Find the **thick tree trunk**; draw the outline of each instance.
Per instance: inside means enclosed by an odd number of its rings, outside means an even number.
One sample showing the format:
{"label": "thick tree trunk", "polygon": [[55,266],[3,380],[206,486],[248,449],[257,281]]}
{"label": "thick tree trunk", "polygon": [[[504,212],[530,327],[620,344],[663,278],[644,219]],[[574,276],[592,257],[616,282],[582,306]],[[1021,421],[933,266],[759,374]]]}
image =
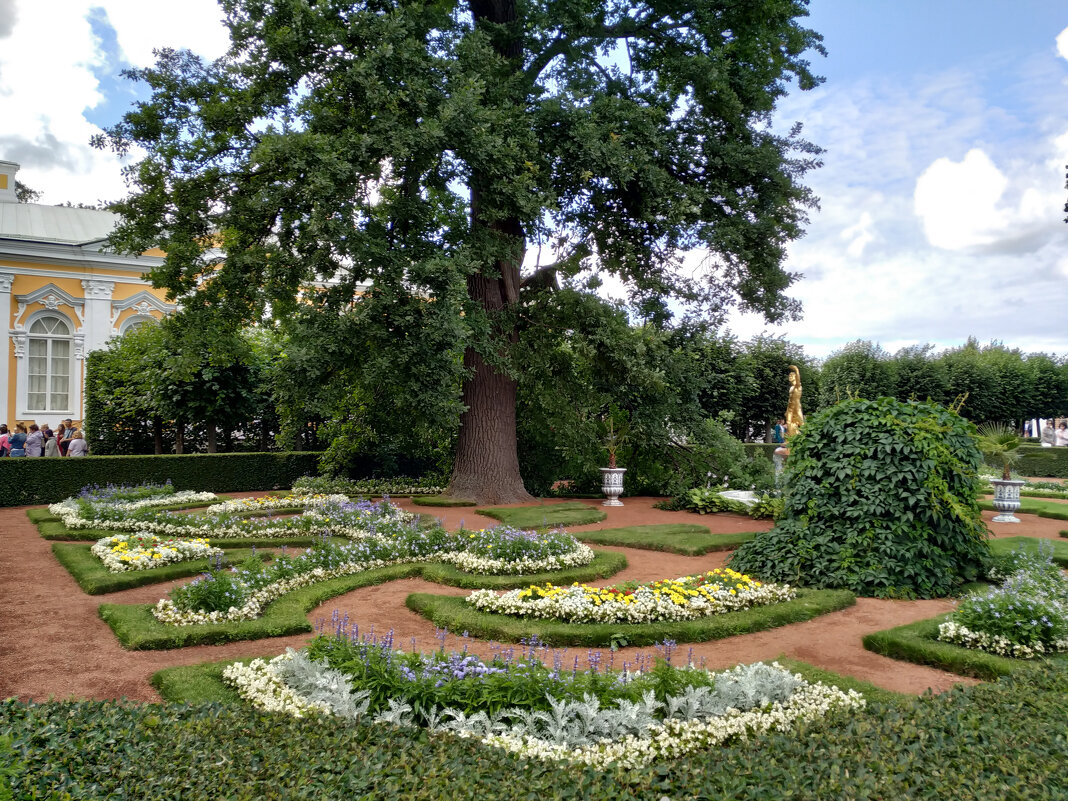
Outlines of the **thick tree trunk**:
{"label": "thick tree trunk", "polygon": [[213,454],[217,452],[217,430],[214,421],[208,421],[206,437],[207,441],[207,452]]}
{"label": "thick tree trunk", "polygon": [[163,437],[162,420],[159,415],[155,415],[152,419],[153,434],[154,442],[154,451],[155,455],[162,455],[163,451]]}
{"label": "thick tree trunk", "polygon": [[516,381],[487,364],[474,350],[465,352],[465,366],[475,371],[463,388],[463,401],[467,408],[462,416],[455,461],[448,494],[454,497],[470,499],[485,504],[511,503],[532,500],[532,496],[525,490],[519,470],[516,434]]}
{"label": "thick tree trunk", "polygon": [[178,456],[184,453],[184,434],[185,428],[183,420],[176,420],[176,427],[175,452]]}
{"label": "thick tree trunk", "polygon": [[[463,385],[462,398],[467,410],[462,414],[453,472],[447,494],[484,503],[509,503],[534,500],[523,485],[518,463],[516,421],[517,381],[488,363],[480,353],[470,348],[465,352],[464,364],[473,374]],[[518,338],[513,324],[502,322],[503,313],[519,300],[520,272],[525,244],[525,233],[519,217],[502,213],[500,196],[494,196],[493,178],[475,169],[470,177],[472,231],[492,231],[504,254],[467,280],[469,297],[480,304],[489,317],[502,354]],[[505,25],[516,22],[515,0],[468,0],[475,21]],[[521,64],[521,41],[515,37],[508,39],[496,38],[494,45],[500,55],[512,60],[517,69]],[[493,213],[484,218],[483,211],[486,205],[494,205]],[[494,29],[496,37],[500,37],[500,29]]]}

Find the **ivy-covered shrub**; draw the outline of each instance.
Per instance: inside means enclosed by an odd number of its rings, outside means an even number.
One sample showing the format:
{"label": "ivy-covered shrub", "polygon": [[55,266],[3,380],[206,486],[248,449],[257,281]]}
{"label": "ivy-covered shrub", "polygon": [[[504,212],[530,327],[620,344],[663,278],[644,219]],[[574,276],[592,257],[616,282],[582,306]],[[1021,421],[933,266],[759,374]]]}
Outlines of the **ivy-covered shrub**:
{"label": "ivy-covered shrub", "polygon": [[935,597],[948,595],[963,583],[981,578],[990,554],[976,496],[980,456],[973,437],[974,425],[938,404],[882,398],[875,400],[847,400],[819,413],[793,438],[784,476],[784,508],[773,529],[742,545],[730,563],[733,568],[769,580],[822,588],[846,588],[862,595],[885,597]]}

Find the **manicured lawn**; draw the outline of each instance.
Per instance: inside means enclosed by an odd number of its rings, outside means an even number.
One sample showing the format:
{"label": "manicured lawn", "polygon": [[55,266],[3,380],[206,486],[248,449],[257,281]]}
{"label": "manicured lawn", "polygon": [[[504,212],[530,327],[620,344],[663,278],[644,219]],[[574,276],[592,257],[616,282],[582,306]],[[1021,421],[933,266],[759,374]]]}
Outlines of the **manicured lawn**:
{"label": "manicured lawn", "polygon": [[575,526],[599,522],[605,519],[606,514],[598,508],[579,502],[565,502],[557,504],[542,504],[534,506],[516,507],[486,507],[475,509],[476,513],[491,517],[513,527],[524,529],[534,529]]}
{"label": "manicured lawn", "polygon": [[486,612],[475,609],[464,598],[421,593],[407,596],[406,605],[438,626],[454,631],[466,631],[475,638],[512,642],[518,642],[535,634],[544,643],[555,646],[605,647],[614,643],[630,646],[645,646],[668,640],[679,642],[701,642],[764,630],[806,620],[851,606],[856,602],[855,596],[847,590],[800,590],[794,600],[691,620],[649,623],[569,623]]}
{"label": "manicured lawn", "polygon": [[[1054,519],[1068,520],[1068,503],[1031,498],[1021,498],[1021,505],[1017,513],[1033,514],[1042,517]],[[980,499],[979,504],[982,509],[990,511],[996,510],[991,499]]]}
{"label": "manicured lawn", "polygon": [[1053,561],[1063,567],[1068,567],[1068,542],[1043,538],[1020,536],[1016,537],[993,539],[989,541],[990,550],[993,554],[998,555],[1009,553],[1022,547],[1036,553],[1042,543],[1048,543],[1045,547],[1052,547],[1053,551],[1052,556]]}
{"label": "manicured lawn", "polygon": [[745,532],[729,534],[712,534],[707,527],[693,524],[661,524],[577,532],[576,536],[583,541],[603,545],[611,545],[676,553],[693,557],[714,551],[731,550],[753,538],[754,532]]}
{"label": "manicured lawn", "polygon": [[462,507],[477,506],[476,502],[468,500],[432,495],[417,495],[411,497],[411,501],[414,505],[432,507]]}

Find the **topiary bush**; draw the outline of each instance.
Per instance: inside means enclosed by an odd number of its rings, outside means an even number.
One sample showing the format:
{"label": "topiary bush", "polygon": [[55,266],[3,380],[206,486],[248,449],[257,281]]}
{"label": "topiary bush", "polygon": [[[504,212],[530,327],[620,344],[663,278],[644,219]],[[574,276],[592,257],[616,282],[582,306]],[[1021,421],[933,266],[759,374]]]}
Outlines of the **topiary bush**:
{"label": "topiary bush", "polygon": [[768,580],[825,588],[847,588],[860,595],[883,597],[936,597],[948,595],[964,583],[981,578],[989,557],[985,528],[976,498],[981,457],[974,440],[975,427],[952,411],[933,403],[882,398],[875,400],[846,400],[817,414],[791,441],[785,472],[784,508],[773,530],[759,534],[735,553],[730,566]]}

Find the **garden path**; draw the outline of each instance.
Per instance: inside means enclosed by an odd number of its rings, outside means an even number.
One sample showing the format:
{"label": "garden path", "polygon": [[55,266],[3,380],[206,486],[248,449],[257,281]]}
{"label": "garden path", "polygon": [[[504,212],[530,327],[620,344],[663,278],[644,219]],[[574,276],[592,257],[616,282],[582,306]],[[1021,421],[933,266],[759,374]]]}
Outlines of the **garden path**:
{"label": "garden path", "polygon": [[[100,602],[134,603],[155,601],[179,581],[95,597],[83,593],[24,514],[26,507],[0,509],[0,657],[0,698],[15,696],[24,699],[66,698],[160,700],[148,679],[163,667],[246,657],[276,655],[289,646],[302,647],[310,634],[167,651],[125,652],[96,612]],[[892,660],[864,651],[860,640],[864,634],[932,616],[952,608],[949,601],[887,601],[861,598],[856,606],[809,621],[767,631],[693,646],[694,657],[717,669],[739,662],[774,658],[783,654],[903,692],[941,691],[967,680],[949,673]],[[410,579],[352,591],[309,612],[309,621],[328,620],[335,608],[366,631],[373,624],[378,632],[394,628],[397,646],[409,647],[413,636],[418,649],[437,648],[434,626],[405,608],[404,599],[411,592],[462,594],[466,591]],[[623,507],[606,507],[607,520],[578,528],[574,531],[660,523],[694,522],[723,534],[766,528],[771,524],[733,515],[701,516],[686,512],[668,512],[652,508],[655,498],[627,498]],[[691,573],[722,565],[725,552],[694,557],[624,548],[611,548],[625,553],[631,566],[605,584],[625,579],[643,580]],[[1023,515],[1021,524],[994,524],[994,535],[1056,537],[1066,522]],[[471,509],[433,509],[448,527],[494,525],[496,521],[473,514]],[[617,666],[634,659],[634,649],[624,649],[612,656]],[[472,642],[469,650],[487,656],[493,654],[493,644]],[[400,501],[404,507],[424,512],[428,509]],[[684,659],[689,646],[683,644],[679,655]]]}

